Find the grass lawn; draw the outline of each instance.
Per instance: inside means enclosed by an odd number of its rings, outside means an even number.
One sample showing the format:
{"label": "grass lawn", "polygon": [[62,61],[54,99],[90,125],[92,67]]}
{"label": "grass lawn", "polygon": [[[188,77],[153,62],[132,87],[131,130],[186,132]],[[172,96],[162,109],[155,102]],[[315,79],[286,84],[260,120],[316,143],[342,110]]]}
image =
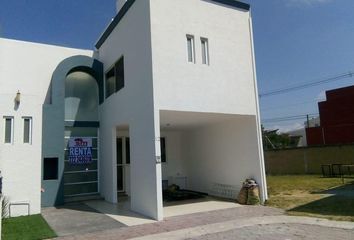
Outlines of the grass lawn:
{"label": "grass lawn", "polygon": [[33,215],[31,216],[19,217],[7,219],[3,220],[2,231],[2,240],[31,240],[44,239],[56,237],[55,233],[49,226],[46,222],[41,215]]}
{"label": "grass lawn", "polygon": [[341,178],[323,178],[318,175],[292,175],[290,176],[267,176],[269,199],[266,205],[285,209],[289,215],[297,215],[319,217],[335,220],[354,221],[354,179],[346,180],[346,184],[342,184]]}

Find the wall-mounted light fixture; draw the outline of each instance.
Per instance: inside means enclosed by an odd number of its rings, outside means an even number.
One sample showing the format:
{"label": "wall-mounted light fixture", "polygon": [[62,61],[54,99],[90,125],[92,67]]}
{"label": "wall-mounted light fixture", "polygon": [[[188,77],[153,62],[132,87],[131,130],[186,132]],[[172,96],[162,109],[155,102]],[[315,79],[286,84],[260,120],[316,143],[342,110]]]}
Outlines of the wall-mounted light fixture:
{"label": "wall-mounted light fixture", "polygon": [[21,98],[21,94],[19,91],[16,93],[15,102],[16,104],[20,104]]}

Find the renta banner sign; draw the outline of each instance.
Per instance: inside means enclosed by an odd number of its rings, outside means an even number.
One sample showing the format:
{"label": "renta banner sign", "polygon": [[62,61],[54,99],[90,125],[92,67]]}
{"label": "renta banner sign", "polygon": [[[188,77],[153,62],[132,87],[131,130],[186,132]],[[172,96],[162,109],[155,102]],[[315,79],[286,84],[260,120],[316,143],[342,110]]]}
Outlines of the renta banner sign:
{"label": "renta banner sign", "polygon": [[92,163],[92,138],[70,138],[69,141],[69,163],[72,165],[88,164]]}

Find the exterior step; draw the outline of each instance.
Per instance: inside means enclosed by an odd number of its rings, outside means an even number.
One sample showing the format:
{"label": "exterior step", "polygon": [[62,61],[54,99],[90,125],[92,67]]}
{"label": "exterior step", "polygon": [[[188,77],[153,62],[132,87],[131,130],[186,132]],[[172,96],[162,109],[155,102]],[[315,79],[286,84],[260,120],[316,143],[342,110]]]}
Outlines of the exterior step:
{"label": "exterior step", "polygon": [[98,194],[93,194],[91,195],[78,196],[65,198],[65,203],[79,202],[91,200],[103,200],[105,199]]}
{"label": "exterior step", "polygon": [[124,192],[119,192],[118,195],[118,197],[128,197],[128,195]]}

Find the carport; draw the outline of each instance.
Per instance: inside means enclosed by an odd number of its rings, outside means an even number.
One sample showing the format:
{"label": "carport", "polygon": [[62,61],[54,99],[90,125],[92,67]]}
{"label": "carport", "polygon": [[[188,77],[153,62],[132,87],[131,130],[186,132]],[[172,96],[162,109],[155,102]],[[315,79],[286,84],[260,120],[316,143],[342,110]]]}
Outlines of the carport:
{"label": "carport", "polygon": [[241,187],[243,181],[247,178],[254,178],[263,190],[263,180],[259,169],[261,169],[261,162],[260,151],[258,143],[256,119],[255,115],[244,115],[175,111],[170,111],[160,110],[160,132],[163,188],[175,184],[181,188],[204,193],[214,196],[230,199],[235,199]]}

